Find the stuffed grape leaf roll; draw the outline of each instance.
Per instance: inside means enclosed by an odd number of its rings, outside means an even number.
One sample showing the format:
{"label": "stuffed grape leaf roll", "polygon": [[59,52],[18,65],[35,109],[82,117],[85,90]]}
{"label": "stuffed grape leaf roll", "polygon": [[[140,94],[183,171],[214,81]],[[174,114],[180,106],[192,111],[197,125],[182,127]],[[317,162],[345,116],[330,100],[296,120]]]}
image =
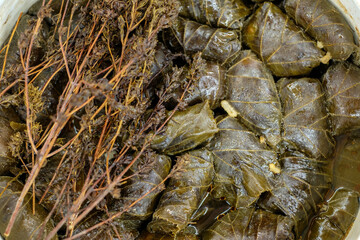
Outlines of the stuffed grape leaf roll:
{"label": "stuffed grape leaf roll", "polygon": [[190,18],[200,23],[215,27],[238,29],[242,28],[243,24],[243,20],[246,16],[250,14],[250,9],[240,0],[180,0],[180,10],[179,15],[186,18]]}
{"label": "stuffed grape leaf roll", "polygon": [[[219,64],[209,61],[205,61],[204,65],[201,71],[197,77],[197,81],[193,83],[185,94],[183,100],[186,103],[190,106],[208,100],[211,109],[214,109],[220,105],[220,101],[225,97],[226,91],[226,80],[225,75],[226,69]],[[171,98],[169,102],[175,105],[181,97],[185,89],[178,88],[171,94]],[[185,73],[189,75],[189,71]],[[184,75],[184,80],[186,77]]]}
{"label": "stuffed grape leaf roll", "polygon": [[326,110],[324,93],[320,81],[316,79],[307,78],[295,79],[288,79],[284,78],[277,83],[282,104],[283,114],[283,131],[282,135],[284,148],[304,152],[307,156],[315,158],[329,158],[333,151],[335,145],[330,133],[327,118],[328,115]]}
{"label": "stuffed grape leaf roll", "polygon": [[289,239],[287,240],[295,239],[292,230],[294,224],[292,220],[288,217],[253,208],[241,208],[227,214],[205,231],[202,240],[214,240],[237,239],[252,239],[256,240],[279,239]]}
{"label": "stuffed grape leaf roll", "polygon": [[295,224],[295,234],[299,237],[303,231],[308,225],[313,215],[317,212],[318,208],[317,204],[323,201],[326,193],[330,187],[331,177],[328,171],[328,161],[311,158],[307,157],[303,154],[298,152],[287,152],[281,156],[279,161],[282,167],[282,171],[279,182],[276,187],[264,196],[258,203],[263,208],[275,212],[280,212],[292,218]]}
{"label": "stuffed grape leaf roll", "polygon": [[199,145],[212,137],[218,130],[216,126],[216,122],[213,116],[213,112],[210,108],[208,101],[189,107],[185,110],[176,112],[171,118],[167,124],[163,133],[156,135],[151,145],[152,148],[163,152],[169,155],[174,155],[191,149]]}
{"label": "stuffed grape leaf roll", "polygon": [[302,26],[309,35],[319,41],[319,45],[323,45],[324,49],[330,52],[333,59],[338,60],[345,60],[353,53],[356,48],[353,33],[350,27],[343,16],[329,0],[285,0],[285,10],[295,21],[298,25]]}
{"label": "stuffed grape leaf roll", "polygon": [[[29,193],[25,197],[24,202],[19,212],[16,220],[14,224],[14,227],[10,234],[6,239],[9,240],[17,240],[21,239],[32,240],[42,239],[53,229],[53,225],[50,220],[43,227],[43,224],[48,214],[45,209],[40,206],[39,204],[35,203],[34,210],[35,208],[35,214],[33,214],[33,208],[32,197]],[[4,236],[5,230],[9,222],[17,201],[24,186],[17,180],[10,177],[0,176],[0,217],[0,235]],[[57,237],[53,237],[52,239],[57,239]]]}
{"label": "stuffed grape leaf roll", "polygon": [[[107,240],[121,239],[128,240],[135,240],[140,235],[138,230],[141,226],[141,220],[129,220],[121,219],[117,218],[108,223],[101,226],[87,233],[76,239],[87,240],[92,240],[96,239]],[[87,230],[95,225],[100,223],[109,218],[109,216],[103,213],[98,211],[94,211],[86,216],[78,225],[76,225],[74,230],[72,234],[73,236]]]}
{"label": "stuffed grape leaf roll", "polygon": [[357,213],[359,209],[359,194],[351,190],[341,188],[336,190],[332,197],[328,200],[322,208],[317,216],[312,223],[308,232],[308,240],[318,239],[335,240],[340,240],[345,238],[352,225],[355,220]]}
{"label": "stuffed grape leaf roll", "polygon": [[141,234],[138,240],[197,240],[199,239],[196,235],[192,234],[178,234],[174,236],[172,235],[157,234],[151,233],[146,232],[146,233]]}
{"label": "stuffed grape leaf roll", "polygon": [[[169,174],[171,167],[171,159],[164,155],[154,155],[152,163],[146,163],[150,165],[144,171],[140,171],[139,167],[144,167],[146,159],[141,158],[140,161],[135,162],[130,169],[128,173],[130,177],[125,186],[121,188],[121,192],[119,200],[115,200],[115,203],[110,207],[110,211],[122,211],[136,200],[149,192],[150,192],[147,196],[132,207],[124,214],[123,218],[130,219],[146,220],[150,217],[154,210],[161,190],[165,188],[163,181]],[[159,186],[155,190],[151,191],[155,186]]]}
{"label": "stuffed grape leaf roll", "polygon": [[[227,73],[227,84],[228,94],[227,101],[231,108],[233,108],[236,115],[240,120],[244,124],[251,130],[255,131],[258,135],[265,136],[268,144],[272,147],[276,147],[281,140],[280,133],[281,117],[282,117],[280,101],[278,95],[275,83],[270,71],[266,67],[251,51],[247,50],[242,52],[237,60],[233,62]],[[226,102],[223,102],[223,107],[228,107]]]}
{"label": "stuffed grape leaf roll", "polygon": [[189,152],[183,155],[178,159],[179,171],[177,171],[171,176],[170,181],[165,191],[160,200],[156,210],[154,212],[152,221],[148,224],[147,228],[149,232],[154,233],[172,234],[174,235],[178,233],[186,227],[190,221],[193,214],[198,208],[212,181],[214,173],[213,158],[212,153],[205,149],[200,149]]}
{"label": "stuffed grape leaf roll", "polygon": [[345,62],[341,63],[338,63],[330,67],[323,77],[323,83],[326,94],[327,101],[331,122],[333,134],[338,135],[360,128],[360,98],[359,94],[360,90],[360,68],[350,63]]}
{"label": "stuffed grape leaf roll", "polygon": [[276,152],[270,149],[263,143],[261,143],[258,137],[235,119],[231,117],[226,117],[218,122],[219,131],[210,143],[209,148],[214,155],[214,165],[215,169],[214,186],[212,193],[216,199],[220,199],[225,198],[233,207],[245,207],[250,205],[258,199],[261,194],[266,191],[270,191],[276,175],[280,170],[277,160],[277,156]]}
{"label": "stuffed grape leaf roll", "polygon": [[16,166],[17,162],[11,154],[9,150],[9,142],[11,138],[11,136],[15,133],[11,126],[11,122],[17,120],[16,117],[15,113],[9,108],[0,107],[0,134],[1,132],[0,141],[0,175],[3,175],[9,171],[11,167],[12,167]]}
{"label": "stuffed grape leaf roll", "polygon": [[316,42],[311,40],[308,36],[304,34],[300,28],[296,26],[294,22],[275,5],[271,3],[267,2],[261,5],[252,16],[244,30],[244,39],[246,43],[260,58],[276,76],[282,76],[287,77],[308,74],[313,68],[319,66],[320,62],[328,63],[328,56],[324,57],[324,53],[317,46]]}
{"label": "stuffed grape leaf roll", "polygon": [[230,30],[222,28],[213,28],[207,25],[203,25],[194,21],[184,19],[180,17],[173,23],[171,28],[166,33],[170,46],[175,49],[182,48],[186,54],[191,55],[200,52],[202,57],[205,59],[221,63],[225,63],[235,56],[241,49],[240,32],[235,30]]}

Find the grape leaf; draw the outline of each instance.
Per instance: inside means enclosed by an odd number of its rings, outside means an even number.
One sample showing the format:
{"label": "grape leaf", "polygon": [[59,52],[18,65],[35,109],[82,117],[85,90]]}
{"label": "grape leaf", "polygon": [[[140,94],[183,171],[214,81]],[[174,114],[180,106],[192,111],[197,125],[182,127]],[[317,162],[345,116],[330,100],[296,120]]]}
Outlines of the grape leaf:
{"label": "grape leaf", "polygon": [[250,14],[250,9],[245,6],[241,0],[180,0],[180,10],[179,15],[186,18],[190,18],[198,22],[203,24],[207,24],[213,27],[230,28],[234,29],[238,29],[242,28],[243,24],[243,20],[246,16]]}
{"label": "grape leaf", "polygon": [[[201,72],[197,78],[197,81],[193,83],[191,87],[185,94],[182,101],[186,103],[190,106],[208,100],[209,102],[210,108],[215,109],[220,105],[220,100],[222,100],[225,96],[226,89],[225,68],[219,64],[206,60]],[[176,88],[174,92],[171,94],[170,105],[176,105],[184,92],[184,89]],[[187,71],[186,74],[190,74]]]}
{"label": "grape leaf", "polygon": [[165,31],[167,41],[171,47],[177,50],[181,47],[187,55],[191,55],[201,51],[201,57],[208,60],[221,63],[225,63],[235,56],[241,49],[240,32],[238,31],[221,28],[215,28],[192,21],[184,19],[180,17],[173,24],[169,31]]}
{"label": "grape leaf", "polygon": [[204,232],[202,240],[217,240],[240,239],[252,239],[256,240],[275,239],[295,239],[292,230],[294,223],[289,217],[278,215],[262,210],[255,210],[255,208],[241,208],[227,214],[219,220],[212,226]]}
{"label": "grape leaf", "polygon": [[213,113],[210,108],[208,101],[189,107],[185,110],[176,112],[171,118],[167,124],[164,132],[155,136],[151,144],[152,148],[163,152],[169,155],[173,155],[192,149],[212,137],[218,130],[216,126],[216,122],[213,116]]}
{"label": "grape leaf", "polygon": [[233,207],[245,207],[250,205],[258,199],[261,193],[271,190],[275,175],[273,171],[280,171],[276,153],[260,142],[256,135],[238,122],[235,118],[227,117],[218,122],[219,131],[214,137],[210,143],[208,148],[214,153],[214,165],[215,169],[214,186],[212,193],[215,198],[225,198]]}
{"label": "grape leaf", "polygon": [[286,152],[279,161],[282,168],[280,183],[274,189],[258,202],[262,208],[275,212],[281,212],[287,216],[291,217],[294,221],[295,225],[295,232],[298,237],[301,234],[308,224],[312,216],[317,212],[318,208],[317,204],[324,200],[324,196],[330,187],[331,177],[328,173],[328,160],[318,160],[313,158],[309,158],[298,152]]}
{"label": "grape leaf", "polygon": [[129,211],[125,213],[126,219],[145,220],[149,218],[155,209],[157,201],[157,197],[164,188],[166,186],[162,182],[169,174],[171,167],[171,159],[164,155],[155,155],[152,162],[149,166],[150,169],[139,172],[140,166],[145,167],[144,159],[141,159],[134,164],[130,169],[128,175],[131,176],[124,187],[121,188],[121,195],[119,200],[115,200],[115,203],[110,206],[109,205],[110,211],[121,211],[125,207],[127,207],[135,201],[157,186],[159,187],[150,193],[143,199],[133,206]]}
{"label": "grape leaf", "polygon": [[170,235],[157,234],[151,233],[146,232],[146,233],[141,234],[139,238],[136,240],[197,240],[199,239],[196,235],[192,234],[178,234],[174,236]]}
{"label": "grape leaf", "polygon": [[147,226],[148,231],[152,233],[177,234],[187,226],[191,219],[192,215],[199,206],[211,183],[214,175],[213,158],[212,153],[205,149],[195,150],[181,156],[179,160],[180,170],[174,173],[165,191],[160,200],[156,210],[154,212],[152,221]]}
{"label": "grape leaf", "polygon": [[329,59],[324,58],[324,53],[316,46],[316,42],[312,41],[309,37],[304,34],[300,28],[296,26],[294,22],[275,5],[271,3],[267,2],[260,5],[260,6],[252,16],[244,30],[244,39],[247,44],[260,58],[270,69],[275,76],[292,76],[308,74],[312,68],[316,67],[322,62],[326,63]]}
{"label": "grape leaf", "polygon": [[333,59],[340,60],[345,60],[355,51],[356,47],[352,30],[341,13],[335,8],[329,0],[285,0],[285,10],[295,21],[298,25],[302,26],[309,35],[319,41],[321,45],[323,45],[324,49],[330,52]]}
{"label": "grape leaf", "polygon": [[[14,229],[6,239],[9,240],[15,240],[24,239],[31,240],[42,239],[52,230],[53,226],[50,220],[44,227],[42,225],[46,218],[48,214],[45,209],[40,206],[39,204],[35,203],[34,210],[35,208],[35,214],[33,214],[33,210],[32,197],[30,194],[27,194],[24,201],[14,225]],[[23,188],[23,185],[17,180],[10,177],[1,176],[0,179],[0,226],[0,235],[3,235],[8,224],[11,216],[15,208],[16,203],[18,199]],[[56,236],[51,239],[58,239]]]}
{"label": "grape leaf", "polygon": [[318,215],[314,220],[311,225],[308,234],[308,240],[313,239],[340,240],[345,238],[352,225],[355,220],[357,213],[359,209],[359,194],[351,190],[342,188],[336,190],[332,197],[327,201],[320,211]]}
{"label": "grape leaf", "polygon": [[334,188],[338,188],[342,187],[356,191],[360,194],[360,131],[356,131],[351,133],[342,135],[336,138],[336,147],[334,156],[333,171],[333,181],[332,183]]}
{"label": "grape leaf", "polygon": [[292,79],[287,79],[283,78],[277,83],[281,100],[284,117],[283,118],[283,126],[284,130],[282,134],[283,140],[283,144],[286,148],[303,152],[309,157],[318,158],[329,158],[333,151],[335,144],[329,132],[329,129],[326,108],[324,103],[325,99],[321,84],[319,80],[310,78]]}
{"label": "grape leaf", "polygon": [[323,82],[326,94],[333,132],[334,136],[360,128],[360,98],[359,94],[360,90],[360,81],[359,77],[360,73],[360,69],[354,65],[349,63],[337,63],[329,68],[325,75],[323,77]]}
{"label": "grape leaf", "polygon": [[270,72],[262,62],[250,51],[243,51],[239,56],[238,60],[233,62],[227,73],[227,83],[228,95],[227,100],[232,108],[236,111],[237,115],[242,123],[246,125],[249,129],[266,138],[268,144],[272,147],[276,147],[281,140],[280,133],[281,118],[282,114],[280,108],[280,102],[274,80]]}

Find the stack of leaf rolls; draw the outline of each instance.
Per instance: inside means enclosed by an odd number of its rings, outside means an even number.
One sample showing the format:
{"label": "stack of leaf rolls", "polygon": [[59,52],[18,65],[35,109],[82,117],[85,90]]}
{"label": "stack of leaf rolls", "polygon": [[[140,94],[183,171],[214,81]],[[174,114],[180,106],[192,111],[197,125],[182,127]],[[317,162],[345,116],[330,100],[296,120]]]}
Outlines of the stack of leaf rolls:
{"label": "stack of leaf rolls", "polygon": [[[358,213],[360,188],[352,185],[333,184],[333,162],[339,154],[336,150],[340,138],[345,135],[354,138],[353,133],[360,129],[360,68],[351,56],[360,53],[351,28],[337,8],[328,0],[285,0],[281,1],[241,0],[179,0],[179,15],[172,25],[160,34],[153,71],[156,75],[155,92],[163,87],[174,69],[182,71],[177,77],[185,83],[174,89],[165,105],[168,120],[160,133],[146,132],[151,140],[152,163],[148,171],[138,171],[147,162],[140,156],[125,175],[128,180],[116,187],[120,194],[108,195],[106,211],[100,207],[75,227],[74,234],[81,232],[105,219],[111,214],[123,211],[123,214],[114,219],[111,226],[118,230],[113,239],[161,239],[189,239],[218,240],[247,239],[310,239],[345,239]],[[16,135],[18,127],[15,123],[25,121],[24,109],[13,110],[0,107],[0,217],[0,236],[4,233],[22,184],[12,176],[18,163],[6,140]],[[41,223],[55,204],[55,194],[36,205],[36,215],[32,214],[31,195],[26,197],[20,220],[15,223],[20,232],[15,231],[11,239],[41,239],[39,227],[44,234],[52,230],[51,221],[43,227]],[[44,193],[60,159],[43,167],[38,178],[35,193]],[[49,100],[37,118],[48,115],[57,103]],[[105,229],[99,228],[95,234],[84,235],[79,239],[100,239]],[[62,186],[63,180],[55,179],[54,185]],[[34,48],[35,54],[46,48]],[[49,96],[54,86],[48,88]],[[196,78],[188,79],[196,73]],[[59,211],[58,217],[65,214]],[[37,40],[41,44],[40,35]]]}

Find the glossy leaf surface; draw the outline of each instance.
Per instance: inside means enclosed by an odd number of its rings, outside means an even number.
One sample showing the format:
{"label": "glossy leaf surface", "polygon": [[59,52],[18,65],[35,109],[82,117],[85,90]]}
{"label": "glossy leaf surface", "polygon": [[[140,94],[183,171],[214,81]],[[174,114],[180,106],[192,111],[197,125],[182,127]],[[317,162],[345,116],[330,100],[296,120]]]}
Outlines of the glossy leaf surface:
{"label": "glossy leaf surface", "polygon": [[295,23],[274,4],[268,2],[260,5],[244,29],[244,39],[247,44],[260,58],[270,69],[275,76],[291,76],[304,75],[309,73],[311,69],[319,65],[321,61],[325,61],[323,58],[324,54],[321,50],[317,48],[316,43],[303,33],[301,29],[295,25]]}
{"label": "glossy leaf surface", "polygon": [[[19,240],[23,239],[29,240],[33,240],[40,239],[37,237],[43,236],[39,238],[42,239],[51,231],[53,227],[50,221],[44,226],[42,226],[43,223],[48,214],[41,206],[36,203],[35,206],[35,215],[33,215],[33,209],[32,196],[29,194],[27,194],[24,201],[23,205],[20,209],[18,216],[14,224],[14,227],[10,234],[6,239],[9,240]],[[0,235],[4,236],[3,235],[13,212],[17,201],[24,186],[18,181],[10,177],[0,176],[0,217]],[[51,239],[58,239],[55,237]]]}
{"label": "glossy leaf surface", "polygon": [[185,110],[176,112],[166,125],[165,132],[156,136],[153,141],[151,147],[154,149],[159,150],[169,155],[177,154],[191,149],[211,138],[218,131],[214,117],[208,102],[205,102],[189,107]]}
{"label": "glossy leaf surface", "polygon": [[278,215],[262,210],[255,210],[255,208],[240,208],[241,209],[228,213],[207,230],[203,233],[203,240],[217,240],[240,239],[267,240],[265,239],[295,239],[292,230],[294,222],[288,217]]}
{"label": "glossy leaf surface", "polygon": [[337,137],[337,143],[335,151],[336,153],[334,157],[333,172],[333,186],[336,188],[344,187],[358,192],[360,195],[360,132],[357,131],[351,136],[348,134]]}
{"label": "glossy leaf surface", "polygon": [[279,92],[282,103],[283,115],[283,144],[285,148],[304,152],[308,156],[312,158],[329,158],[333,151],[335,144],[329,132],[327,113],[325,103],[325,96],[320,81],[316,79],[306,78],[299,79],[281,79],[278,83]]}
{"label": "glossy leaf surface", "polygon": [[256,135],[241,124],[235,118],[227,117],[218,122],[219,131],[210,143],[210,149],[214,155],[215,176],[214,181],[214,188],[212,193],[215,198],[225,198],[233,207],[243,207],[248,206],[257,200],[261,193],[272,189],[272,183],[275,176],[270,167],[272,165],[280,171],[276,153],[260,142]]}
{"label": "glossy leaf surface", "polygon": [[323,82],[328,104],[328,107],[331,119],[333,134],[338,135],[360,128],[360,98],[359,94],[360,90],[360,81],[359,77],[360,73],[360,69],[354,65],[349,63],[338,63],[335,65],[331,66],[323,77]]}
{"label": "glossy leaf surface", "polygon": [[295,232],[298,237],[301,234],[308,224],[312,216],[317,212],[318,208],[317,204],[325,199],[324,197],[330,186],[331,177],[328,173],[328,160],[317,160],[313,158],[309,158],[300,153],[292,152],[288,152],[279,160],[282,167],[282,173],[280,176],[280,183],[263,199],[258,203],[264,208],[276,212],[280,211],[287,216],[291,217],[294,221],[295,225]]}
{"label": "glossy leaf surface", "polygon": [[148,231],[153,233],[176,234],[185,228],[191,220],[192,215],[198,207],[212,181],[214,173],[213,160],[212,154],[208,150],[202,149],[200,150],[195,150],[181,156],[177,161],[184,161],[180,163],[181,165],[180,170],[171,177],[168,185],[158,204],[157,208],[154,213],[152,221],[147,226]]}
{"label": "glossy leaf surface", "polygon": [[[168,175],[170,171],[171,167],[171,159],[164,155],[155,155],[153,162],[149,164],[149,169],[139,172],[139,166],[145,166],[143,162],[138,161],[130,168],[129,172],[129,176],[132,176],[127,182],[125,186],[121,190],[121,195],[119,200],[114,200],[116,201],[115,206],[110,207],[111,210],[116,209],[119,211],[133,203],[133,202],[149,192],[147,196],[136,204],[127,212],[125,214],[127,219],[135,219],[144,220],[150,217],[154,210],[156,206],[158,198],[157,198],[161,191],[161,190],[165,188],[163,181]],[[157,186],[159,187],[150,193],[150,191]]]}
{"label": "glossy leaf surface", "polygon": [[268,144],[273,147],[277,146],[281,139],[280,134],[281,117],[282,117],[280,102],[274,80],[271,73],[261,61],[250,51],[243,51],[240,55],[238,60],[233,62],[227,73],[227,83],[228,95],[227,100],[237,113],[238,119],[251,130],[260,135],[265,136]]}
{"label": "glossy leaf surface", "polygon": [[241,0],[180,0],[180,16],[187,18],[190,18],[200,23],[207,24],[211,26],[216,27],[238,29],[243,26],[243,20],[246,16],[250,14],[250,9],[245,6]]}
{"label": "glossy leaf surface", "polygon": [[[193,105],[208,100],[209,102],[210,108],[214,109],[220,105],[220,100],[225,99],[226,85],[225,73],[226,69],[219,64],[209,61],[205,61],[204,67],[199,75],[197,80],[185,94],[183,100],[186,104]],[[184,91],[184,89],[177,88],[172,95],[171,102],[175,105],[181,97]]]}
{"label": "glossy leaf surface", "polygon": [[327,0],[285,0],[285,10],[295,21],[299,25],[303,27],[308,34],[320,42],[324,47],[324,49],[330,52],[333,59],[340,60],[346,60],[354,51],[356,47],[354,40],[353,32],[343,16],[337,8],[333,6],[331,2]]}
{"label": "glossy leaf surface", "polygon": [[201,52],[201,56],[205,59],[216,62],[223,63],[227,61],[241,50],[240,32],[234,30],[230,30],[222,28],[213,28],[207,25],[203,25],[194,21],[184,19],[179,17],[170,30],[169,35],[173,35],[174,39],[171,39],[170,45],[176,48],[179,44],[183,49],[185,53],[191,55],[198,52]]}
{"label": "glossy leaf surface", "polygon": [[357,213],[359,209],[359,194],[351,190],[341,188],[336,190],[336,191],[333,195],[326,203],[322,208],[318,216],[314,220],[309,230],[308,237],[309,240],[318,239],[335,240],[339,240],[344,239],[347,233],[350,229],[352,225],[355,220]]}
{"label": "glossy leaf surface", "polygon": [[157,234],[151,233],[146,232],[146,233],[141,234],[138,240],[196,240],[200,239],[195,235],[191,234],[178,234],[174,236],[170,235]]}

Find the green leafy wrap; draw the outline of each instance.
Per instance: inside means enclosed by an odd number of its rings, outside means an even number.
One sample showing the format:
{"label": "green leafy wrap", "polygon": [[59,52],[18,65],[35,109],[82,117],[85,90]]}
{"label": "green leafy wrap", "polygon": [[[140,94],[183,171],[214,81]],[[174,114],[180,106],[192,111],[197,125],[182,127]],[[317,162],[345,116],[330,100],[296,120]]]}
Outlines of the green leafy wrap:
{"label": "green leafy wrap", "polygon": [[286,239],[288,240],[295,239],[292,230],[294,224],[292,220],[288,217],[271,213],[263,210],[257,210],[252,207],[250,208],[241,208],[227,214],[215,223],[215,224],[205,231],[202,237],[203,240],[247,239],[261,240],[274,239]]}
{"label": "green leafy wrap", "polygon": [[250,9],[244,5],[244,3],[240,0],[180,0],[180,16],[187,18],[190,18],[198,22],[203,24],[207,24],[213,27],[229,28],[234,29],[240,29],[243,25],[243,20],[246,16],[250,14]]}
{"label": "green leafy wrap", "polygon": [[302,26],[309,35],[319,41],[319,45],[323,46],[325,50],[330,52],[333,59],[338,60],[345,60],[355,51],[356,47],[352,30],[339,10],[328,0],[285,0],[285,7],[286,13],[292,17],[298,25]]}
{"label": "green leafy wrap", "polygon": [[177,234],[188,225],[195,210],[198,209],[200,203],[207,191],[212,181],[214,173],[213,158],[212,153],[205,149],[195,150],[183,155],[178,159],[180,167],[179,166],[179,171],[175,172],[173,176],[171,176],[170,181],[165,191],[160,200],[156,210],[154,212],[152,221],[147,226],[148,231],[152,233]]}
{"label": "green leafy wrap", "polygon": [[318,48],[315,41],[313,41],[306,35],[302,31],[288,16],[281,11],[281,9],[272,3],[266,2],[261,5],[252,16],[244,30],[244,39],[247,45],[251,48],[276,76],[283,77],[302,75],[310,73],[311,69],[320,65],[320,62],[327,63],[329,59],[324,57],[324,53]]}
{"label": "green leafy wrap", "polygon": [[[233,108],[233,110],[240,121],[257,134],[265,137],[268,144],[272,147],[276,147],[281,140],[280,132],[282,112],[281,111],[281,107],[275,83],[270,71],[266,67],[250,50],[241,52],[237,60],[232,63],[227,73],[227,88],[228,90],[227,101],[231,108],[230,110],[230,116]],[[226,102],[223,102],[223,107],[229,112],[229,110]]]}
{"label": "green leafy wrap", "polygon": [[276,174],[281,172],[277,160],[277,156],[275,151],[270,149],[263,143],[261,143],[257,136],[237,121],[237,119],[230,117],[226,117],[218,122],[219,131],[210,143],[209,148],[214,155],[214,165],[215,169],[214,186],[212,193],[215,198],[225,198],[233,207],[245,207],[250,205],[256,201],[263,192],[270,191],[274,182]]}

